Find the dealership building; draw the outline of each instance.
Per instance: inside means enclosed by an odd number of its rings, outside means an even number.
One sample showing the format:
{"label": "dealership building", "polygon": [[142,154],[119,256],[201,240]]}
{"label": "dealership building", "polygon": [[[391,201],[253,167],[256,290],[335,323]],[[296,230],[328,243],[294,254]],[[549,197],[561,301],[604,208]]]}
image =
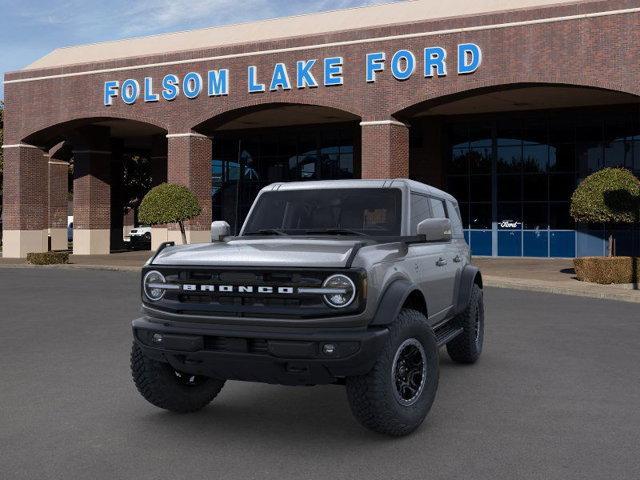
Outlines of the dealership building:
{"label": "dealership building", "polygon": [[[123,155],[137,154],[151,159],[151,185],[167,182],[185,185],[196,194],[204,213],[187,224],[191,242],[208,241],[211,220],[227,220],[236,232],[258,190],[271,182],[319,179],[407,177],[445,189],[459,200],[467,239],[475,256],[569,257],[604,254],[608,226],[574,224],[569,214],[569,199],[580,179],[606,166],[626,167],[640,174],[640,11],[638,0],[416,0],[58,49],[21,70],[5,74],[4,190],[3,195],[3,257],[23,257],[29,252],[66,248],[68,166],[73,165],[74,254],[105,254],[122,239]],[[639,236],[633,228],[615,227],[619,254],[630,249]],[[153,244],[180,238],[174,226],[153,228]]]}

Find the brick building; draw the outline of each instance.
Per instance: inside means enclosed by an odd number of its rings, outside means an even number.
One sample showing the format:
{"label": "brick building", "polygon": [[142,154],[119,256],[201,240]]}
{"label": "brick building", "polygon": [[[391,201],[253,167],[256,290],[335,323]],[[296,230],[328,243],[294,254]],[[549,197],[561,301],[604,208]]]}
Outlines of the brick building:
{"label": "brick building", "polygon": [[[153,184],[165,181],[187,185],[197,194],[205,213],[188,225],[190,241],[207,241],[211,219],[226,219],[234,229],[241,223],[254,195],[263,186],[274,181],[307,179],[409,177],[444,188],[459,199],[469,242],[475,255],[564,257],[604,253],[607,227],[575,225],[569,217],[569,198],[579,179],[604,166],[623,166],[640,171],[640,36],[640,8],[636,0],[447,0],[418,0],[60,49],[5,77],[4,257],[16,257],[47,249],[48,235],[53,248],[66,248],[66,162],[74,161],[74,253],[82,254],[107,253],[122,231],[122,207],[116,200],[122,177],[122,155],[135,150],[151,158]],[[617,232],[619,252],[631,247],[637,236],[631,229]],[[180,237],[171,228],[154,228],[153,243]]]}

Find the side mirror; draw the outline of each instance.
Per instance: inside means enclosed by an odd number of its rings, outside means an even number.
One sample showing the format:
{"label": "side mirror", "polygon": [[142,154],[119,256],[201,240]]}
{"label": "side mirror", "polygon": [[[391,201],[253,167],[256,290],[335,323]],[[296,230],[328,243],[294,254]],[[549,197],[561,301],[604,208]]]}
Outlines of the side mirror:
{"label": "side mirror", "polygon": [[451,240],[452,236],[451,223],[449,219],[445,218],[431,218],[421,221],[417,226],[417,235],[424,235],[427,242],[446,242]]}
{"label": "side mirror", "polygon": [[230,225],[225,221],[215,221],[211,223],[211,242],[219,242],[223,240],[223,238],[230,235]]}

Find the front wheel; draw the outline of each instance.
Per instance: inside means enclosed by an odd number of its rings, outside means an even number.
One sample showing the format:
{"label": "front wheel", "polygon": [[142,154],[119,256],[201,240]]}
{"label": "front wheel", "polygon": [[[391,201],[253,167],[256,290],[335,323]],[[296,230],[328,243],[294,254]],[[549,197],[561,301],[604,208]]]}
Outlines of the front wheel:
{"label": "front wheel", "polygon": [[396,436],[407,435],[420,426],[432,406],[437,389],[439,376],[438,349],[435,337],[424,315],[417,311],[409,309],[403,309],[396,320],[391,324],[388,338],[372,370],[365,375],[346,378],[346,388],[351,409],[354,415],[363,426],[380,433]]}
{"label": "front wheel", "polygon": [[160,408],[179,413],[188,413],[198,411],[210,403],[218,394],[224,385],[225,381],[201,376],[187,374],[175,370],[167,363],[160,362],[145,356],[139,346],[134,342],[131,355],[131,369],[134,382],[139,392],[148,402]]}

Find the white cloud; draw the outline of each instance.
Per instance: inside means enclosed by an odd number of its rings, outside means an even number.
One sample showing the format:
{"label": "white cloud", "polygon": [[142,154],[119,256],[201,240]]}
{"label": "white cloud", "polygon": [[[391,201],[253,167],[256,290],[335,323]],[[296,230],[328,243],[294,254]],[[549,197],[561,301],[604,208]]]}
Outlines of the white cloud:
{"label": "white cloud", "polygon": [[178,30],[183,30],[213,26],[320,11],[383,3],[390,0],[321,0],[311,1],[267,0],[140,0],[133,2],[129,0],[113,0],[109,3],[100,3],[92,1],[70,0],[65,2],[16,7],[18,15],[26,21],[54,27],[70,29],[70,34],[75,38],[119,38]]}

